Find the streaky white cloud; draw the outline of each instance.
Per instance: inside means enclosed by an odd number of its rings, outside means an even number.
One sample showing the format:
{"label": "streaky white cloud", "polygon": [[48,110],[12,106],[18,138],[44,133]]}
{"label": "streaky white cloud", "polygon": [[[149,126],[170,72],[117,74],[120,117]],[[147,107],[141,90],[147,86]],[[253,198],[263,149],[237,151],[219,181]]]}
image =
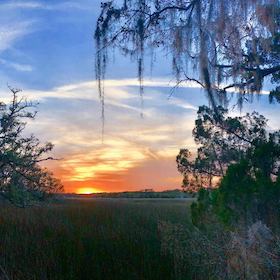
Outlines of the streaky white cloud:
{"label": "streaky white cloud", "polygon": [[[97,81],[87,81],[85,82],[65,85],[51,89],[46,91],[32,90],[27,90],[30,98],[44,99],[45,98],[52,98],[83,99],[91,99],[98,98],[97,85]],[[105,80],[106,94],[106,99],[108,103],[110,99],[111,100],[125,100],[139,98],[139,94],[134,94],[130,92],[129,87],[138,87],[139,83],[137,79],[121,79],[117,80]],[[156,88],[163,87],[170,88],[170,84],[165,80],[159,79],[152,81],[146,81],[144,85],[148,87]],[[189,104],[186,101],[183,105],[178,99],[171,97],[171,104],[177,105],[186,109],[197,109],[193,105]],[[144,99],[148,100],[153,99],[153,95],[144,95]],[[194,85],[190,85],[190,88],[194,88]]]}
{"label": "streaky white cloud", "polygon": [[10,23],[1,23],[0,28],[0,52],[2,52],[8,49],[9,49],[15,45],[16,41],[33,32],[34,30],[34,20],[24,20],[26,21],[22,21]]}
{"label": "streaky white cloud", "polygon": [[0,5],[0,9],[37,9],[48,10],[59,11],[63,11],[71,9],[78,9],[83,10],[88,8],[88,6],[82,3],[78,3],[73,1],[66,1],[59,3],[44,3],[40,1],[9,1]]}
{"label": "streaky white cloud", "polygon": [[62,10],[60,11],[71,9],[87,10],[89,6],[84,3],[79,3],[76,1],[65,1],[67,2],[57,3],[59,4],[54,4],[46,6],[47,9],[52,10]]}
{"label": "streaky white cloud", "polygon": [[[177,82],[162,78],[157,78],[153,79],[145,79],[143,82],[143,86],[147,88],[168,88],[171,90],[177,88],[186,88],[203,89],[200,85],[192,81],[185,81],[177,85]],[[106,96],[110,98],[114,98],[116,96],[114,90],[112,93],[111,89],[114,88],[139,87],[139,79],[129,78],[131,79],[106,79],[103,81],[103,85],[106,90]],[[68,91],[66,92],[74,91],[81,88],[92,88],[97,89],[97,81],[87,81],[80,83],[66,85],[56,88],[56,90],[61,91]],[[170,99],[172,103],[179,105],[183,108],[188,109],[198,109],[192,105],[188,103],[180,103],[182,101],[172,95]],[[126,90],[118,91],[118,97],[125,98],[131,98],[135,97]],[[264,95],[270,94],[268,90],[261,90],[259,94]],[[234,88],[227,90],[230,92],[237,92]],[[145,98],[150,99],[146,95]],[[221,85],[222,87],[227,85]]]}
{"label": "streaky white cloud", "polygon": [[[24,90],[23,95],[34,100],[39,100],[44,109],[39,108],[38,119],[28,126],[29,131],[34,132],[40,139],[52,141],[55,145],[55,156],[63,159],[57,162],[49,163],[51,169],[58,170],[59,177],[65,182],[81,182],[89,180],[95,181],[104,186],[118,174],[119,178],[124,178],[131,170],[142,166],[151,161],[160,164],[167,158],[174,162],[179,149],[188,143],[192,145],[191,134],[192,122],[186,118],[194,116],[194,109],[186,103],[185,107],[191,108],[180,114],[180,120],[175,122],[172,116],[179,105],[179,99],[171,103],[158,91],[157,83],[153,83],[153,89],[148,93],[149,99],[146,103],[144,109],[145,118],[141,120],[140,115],[134,114],[141,112],[137,81],[131,80],[120,81],[108,80],[106,98],[106,120],[104,140],[102,144],[101,135],[100,104],[95,82],[85,82],[58,87],[47,91],[39,90]],[[167,112],[161,112],[166,105],[170,105],[174,109]],[[176,177],[176,168],[174,173]]]}
{"label": "streaky white cloud", "polygon": [[[38,119],[28,128],[42,139],[50,140],[56,145],[55,154],[61,161],[50,163],[50,166],[64,182],[79,183],[90,181],[101,189],[113,184],[117,190],[125,190],[131,182],[130,178],[136,175],[143,181],[136,181],[139,187],[148,185],[152,187],[157,186],[157,178],[161,178],[161,185],[179,187],[180,183],[175,160],[180,148],[186,147],[193,151],[197,148],[192,136],[192,132],[196,115],[196,106],[186,100],[186,96],[174,96],[168,100],[159,85],[163,85],[163,81],[153,81],[147,93],[149,99],[145,104],[145,110],[149,113],[148,117],[142,119],[134,114],[140,112],[139,105],[138,84],[137,80],[106,80],[106,116],[104,142],[101,141],[101,130],[100,105],[96,82],[84,82],[62,86],[45,91],[41,90],[25,90],[23,94],[35,100],[40,100],[44,109],[39,108]],[[169,173],[160,168],[173,168]],[[199,100],[203,103],[204,93],[202,92]],[[152,167],[148,164],[154,163]]]}
{"label": "streaky white cloud", "polygon": [[32,9],[41,8],[42,6],[42,4],[38,2],[32,1],[8,1],[10,2],[3,3],[0,5],[0,9]]}
{"label": "streaky white cloud", "polygon": [[171,98],[170,99],[170,103],[177,106],[182,108],[185,109],[190,110],[188,109],[197,111],[198,110],[197,106],[195,106],[187,102],[177,98],[173,97]]}
{"label": "streaky white cloud", "polygon": [[2,59],[0,59],[0,64],[3,64],[4,65],[20,72],[31,72],[33,71],[33,67],[30,65],[26,64],[22,64],[9,61]]}

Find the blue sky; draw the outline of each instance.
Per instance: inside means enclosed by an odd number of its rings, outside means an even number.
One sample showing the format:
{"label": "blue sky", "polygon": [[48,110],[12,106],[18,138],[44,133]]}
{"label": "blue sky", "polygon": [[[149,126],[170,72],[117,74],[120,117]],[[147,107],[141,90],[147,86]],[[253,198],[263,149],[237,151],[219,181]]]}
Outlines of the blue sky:
{"label": "blue sky", "polygon": [[[180,187],[181,178],[176,169],[175,157],[181,147],[195,148],[191,134],[198,105],[207,104],[204,92],[200,89],[193,87],[184,87],[177,90],[171,99],[168,99],[172,85],[171,67],[167,59],[158,54],[158,64],[155,68],[151,80],[149,66],[146,73],[147,78],[144,99],[144,118],[139,117],[141,112],[138,84],[136,76],[137,66],[116,53],[115,62],[109,65],[106,86],[106,115],[104,144],[101,140],[100,105],[96,88],[94,68],[94,60],[95,50],[93,37],[96,20],[100,10],[100,0],[91,0],[69,1],[63,0],[49,1],[9,1],[1,0],[0,5],[0,91],[2,100],[7,101],[8,95],[7,84],[23,89],[23,95],[40,102],[38,119],[29,125],[28,131],[33,132],[43,141],[52,141],[55,145],[54,155],[63,158],[60,162],[46,163],[65,184],[66,191],[74,191],[78,188],[92,188],[105,191],[135,190],[150,187],[157,189]],[[270,119],[270,127],[274,129],[279,128],[278,117],[279,105],[269,105],[267,96],[262,96],[260,100],[244,106],[243,112],[247,111],[258,110]]]}
{"label": "blue sky", "polygon": [[1,57],[6,63],[2,63],[1,74],[7,76],[11,82],[19,84],[25,87],[48,89],[62,84],[66,84],[70,81],[74,82],[92,79],[94,76],[93,64],[94,60],[94,46],[93,37],[94,23],[98,13],[99,7],[99,1],[79,1],[80,5],[75,1],[51,1],[1,1],[0,7],[1,19],[1,41],[0,45]]}

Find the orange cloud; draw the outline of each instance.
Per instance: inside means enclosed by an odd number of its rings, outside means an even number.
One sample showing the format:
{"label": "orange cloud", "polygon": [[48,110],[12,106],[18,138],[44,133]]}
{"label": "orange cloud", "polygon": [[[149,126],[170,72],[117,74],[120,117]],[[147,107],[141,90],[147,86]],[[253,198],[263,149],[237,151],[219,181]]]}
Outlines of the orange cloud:
{"label": "orange cloud", "polygon": [[[175,158],[180,148],[185,146],[194,147],[191,132],[193,127],[196,107],[184,101],[175,99],[170,103],[156,86],[164,83],[149,83],[152,88],[150,95],[144,95],[144,118],[140,118],[139,97],[135,81],[127,80],[123,81],[106,81],[107,87],[105,114],[105,128],[104,143],[101,142],[100,104],[94,83],[90,82],[60,87],[53,90],[43,92],[29,91],[32,98],[38,97],[42,102],[45,110],[38,109],[40,113],[36,122],[31,123],[30,130],[43,141],[52,141],[55,145],[54,156],[63,160],[46,163],[48,167],[61,179],[67,192],[77,192],[81,189],[90,189],[102,191],[118,191],[142,189],[146,187],[157,189],[180,187],[180,176],[177,172]],[[167,104],[170,109],[166,110]]]}

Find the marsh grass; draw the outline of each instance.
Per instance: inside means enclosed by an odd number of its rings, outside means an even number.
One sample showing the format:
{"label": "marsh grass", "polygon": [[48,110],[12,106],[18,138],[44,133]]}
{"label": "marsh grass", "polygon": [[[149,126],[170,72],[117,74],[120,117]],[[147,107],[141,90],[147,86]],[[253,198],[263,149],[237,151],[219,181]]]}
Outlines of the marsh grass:
{"label": "marsh grass", "polygon": [[3,205],[0,214],[0,264],[10,279],[27,280],[40,279],[38,280],[52,279],[68,280],[75,279],[132,279],[175,279],[174,264],[171,256],[161,254],[161,243],[158,225],[161,221],[185,225],[189,224],[188,210],[190,202],[166,200],[161,201],[97,200],[75,200],[53,203],[49,205],[24,209]]}

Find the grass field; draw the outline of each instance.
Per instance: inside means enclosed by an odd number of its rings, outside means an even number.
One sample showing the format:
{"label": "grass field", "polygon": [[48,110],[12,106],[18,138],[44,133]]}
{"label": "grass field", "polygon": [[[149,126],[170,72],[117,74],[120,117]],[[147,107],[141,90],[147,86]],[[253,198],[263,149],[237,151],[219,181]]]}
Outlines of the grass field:
{"label": "grass field", "polygon": [[189,217],[188,210],[190,202],[183,200],[160,200],[156,201],[134,200],[119,200],[70,200],[49,205],[24,209],[20,209],[9,206],[2,206],[0,217],[0,262],[2,269],[7,275],[6,279],[30,280],[35,279],[43,280],[48,279],[54,280],[59,279],[71,280],[88,279],[119,279],[124,280],[129,279],[177,279],[174,275],[174,264],[172,258],[161,254],[161,241],[158,229],[158,222],[163,221],[187,225]]}

